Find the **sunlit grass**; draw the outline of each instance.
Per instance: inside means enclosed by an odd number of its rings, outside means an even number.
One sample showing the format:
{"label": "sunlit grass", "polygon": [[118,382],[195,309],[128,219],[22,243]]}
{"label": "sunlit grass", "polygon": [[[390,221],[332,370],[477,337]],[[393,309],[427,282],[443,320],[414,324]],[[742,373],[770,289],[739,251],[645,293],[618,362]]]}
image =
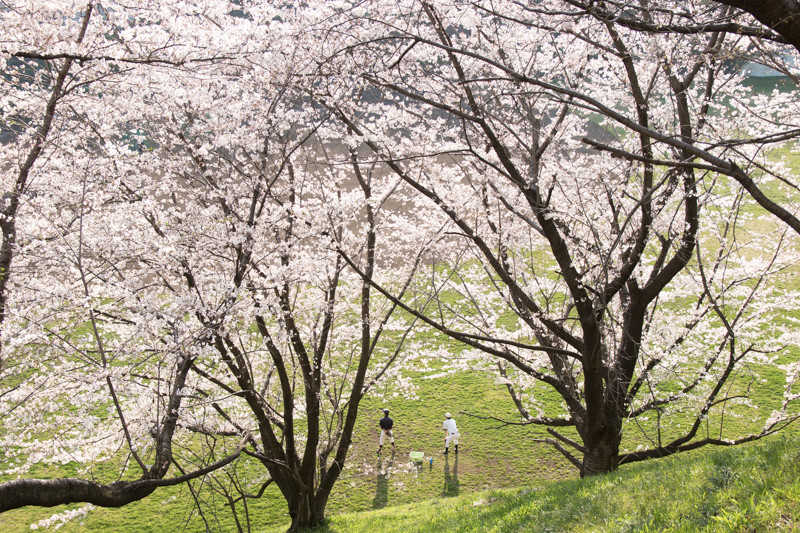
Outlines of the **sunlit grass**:
{"label": "sunlit grass", "polygon": [[333,516],[320,531],[326,533],[375,531],[413,533],[437,533],[441,531],[477,532],[614,532],[637,531],[683,532],[706,531],[796,531],[800,526],[800,455],[798,438],[777,438],[736,448],[683,455],[631,466],[610,474],[587,479],[555,482],[546,486],[481,492],[451,499],[441,498],[418,504],[371,512]]}

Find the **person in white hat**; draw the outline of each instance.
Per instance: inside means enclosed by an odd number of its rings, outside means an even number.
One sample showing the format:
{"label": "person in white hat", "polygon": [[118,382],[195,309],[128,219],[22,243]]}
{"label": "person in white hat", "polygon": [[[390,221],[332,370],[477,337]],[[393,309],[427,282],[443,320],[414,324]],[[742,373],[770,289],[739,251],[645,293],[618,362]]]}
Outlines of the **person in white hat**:
{"label": "person in white hat", "polygon": [[377,451],[379,453],[381,453],[384,443],[385,437],[389,438],[393,449],[395,449],[395,446],[393,434],[393,420],[389,416],[389,409],[383,409],[384,417],[380,419],[379,424],[381,432],[379,440],[379,447]]}
{"label": "person in white hat", "polygon": [[445,419],[442,428],[446,433],[444,454],[449,454],[449,446],[451,442],[454,444],[454,450],[457,455],[458,453],[458,447],[460,435],[457,428],[455,420],[452,417],[450,412],[445,413]]}

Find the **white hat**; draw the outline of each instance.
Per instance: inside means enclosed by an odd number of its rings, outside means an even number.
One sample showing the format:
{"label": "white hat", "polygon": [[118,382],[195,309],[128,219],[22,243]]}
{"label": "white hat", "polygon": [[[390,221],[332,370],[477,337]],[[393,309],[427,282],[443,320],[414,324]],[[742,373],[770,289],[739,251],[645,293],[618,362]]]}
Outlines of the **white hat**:
{"label": "white hat", "polygon": [[451,419],[451,413],[447,412],[446,414],[445,412],[445,417],[449,419],[450,417]]}

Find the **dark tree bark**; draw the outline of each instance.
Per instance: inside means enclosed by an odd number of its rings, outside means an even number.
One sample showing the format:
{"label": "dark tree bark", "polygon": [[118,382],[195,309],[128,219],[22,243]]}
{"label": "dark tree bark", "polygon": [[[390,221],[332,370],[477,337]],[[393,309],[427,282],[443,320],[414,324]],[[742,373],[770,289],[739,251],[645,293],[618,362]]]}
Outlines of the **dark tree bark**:
{"label": "dark tree bark", "polygon": [[718,3],[729,6],[748,12],[760,22],[781,35],[800,52],[800,3],[796,0],[713,0]]}
{"label": "dark tree bark", "polygon": [[157,473],[148,473],[137,481],[119,481],[108,484],[102,484],[84,479],[66,478],[48,480],[38,479],[20,479],[0,484],[0,513],[26,506],[34,506],[49,507],[73,503],[88,503],[102,507],[120,507],[147,497],[160,487],[176,485],[207,474],[234,461],[240,455],[240,450],[213,464],[184,476],[168,479],[154,477]]}
{"label": "dark tree bark", "polygon": [[79,502],[84,502],[103,507],[119,507],[144,498],[154,492],[157,486],[141,482],[117,482],[106,485],[83,479],[67,478],[49,480],[33,479],[26,479],[16,480],[0,484],[0,512],[6,511],[30,505],[46,507]]}

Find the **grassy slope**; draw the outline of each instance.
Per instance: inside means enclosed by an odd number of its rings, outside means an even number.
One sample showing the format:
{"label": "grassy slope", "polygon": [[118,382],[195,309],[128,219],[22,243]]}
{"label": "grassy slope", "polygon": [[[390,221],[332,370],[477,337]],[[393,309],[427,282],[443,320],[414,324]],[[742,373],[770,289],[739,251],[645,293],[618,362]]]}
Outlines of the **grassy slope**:
{"label": "grassy slope", "polygon": [[[625,531],[658,530],[687,523],[689,530],[717,524],[714,514],[739,512],[732,502],[759,507],[756,512],[773,517],[783,505],[790,521],[800,529],[800,485],[796,482],[798,466],[797,440],[787,441],[782,437],[771,438],[769,446],[751,445],[739,449],[698,453],[623,467],[617,474],[581,481],[568,463],[549,447],[531,441],[538,433],[531,427],[494,428],[497,423],[456,415],[463,436],[460,456],[442,457],[441,419],[445,410],[513,417],[513,407],[504,389],[476,371],[440,380],[421,380],[417,400],[398,399],[388,403],[375,399],[365,399],[346,472],[334,490],[327,512],[331,519],[327,531],[433,531],[447,526],[449,531]],[[95,509],[84,518],[69,522],[59,531],[128,531],[145,532],[200,531],[206,527],[192,512],[191,497],[185,487],[161,490],[148,498],[120,509]],[[282,531],[289,523],[280,494],[269,493],[250,506],[253,531]],[[52,509],[28,508],[1,515],[3,533],[30,531],[30,525],[67,507]],[[376,456],[378,410],[387,404],[396,422],[397,453]],[[211,531],[235,531],[229,512],[217,497],[218,521],[208,520]],[[750,494],[775,486],[770,494],[777,497],[786,492],[786,504],[748,503]],[[410,450],[419,450],[433,456],[433,464],[413,465],[407,456]],[[640,495],[646,494],[648,506],[642,506]],[[244,475],[261,473],[251,467]],[[203,498],[212,502],[209,492]]]}
{"label": "grassy slope", "polygon": [[768,440],[736,448],[681,455],[626,467],[614,473],[589,479],[557,482],[544,487],[489,491],[377,511],[333,516],[320,531],[325,533],[346,532],[373,532],[432,533],[442,531],[477,532],[567,532],[684,531],[800,531],[800,441],[795,437],[775,437]]}
{"label": "grassy slope", "polygon": [[[328,506],[328,514],[369,510],[496,488],[534,485],[541,486],[551,480],[573,478],[577,473],[559,454],[546,446],[532,442],[532,437],[544,435],[541,431],[528,427],[508,427],[496,429],[497,423],[464,416],[462,411],[480,415],[493,415],[519,420],[505,389],[484,374],[473,372],[435,380],[419,379],[418,400],[398,398],[387,402],[369,397],[363,401],[346,470],[335,487]],[[145,500],[117,509],[95,509],[83,519],[71,521],[58,531],[123,531],[148,532],[195,531],[203,529],[203,525],[192,512],[192,498],[185,487],[159,490]],[[285,528],[289,520],[280,493],[268,490],[266,496],[251,504],[251,519],[255,532],[274,526]],[[3,514],[0,519],[6,533],[30,530],[29,525],[66,509],[76,509],[80,505],[49,509],[27,508]],[[458,463],[441,455],[444,440],[441,426],[446,410],[455,414],[462,437]],[[380,458],[376,453],[378,432],[377,423],[383,407],[389,407],[394,420],[397,450],[393,458],[389,447]],[[209,522],[213,531],[232,531],[236,529],[220,499],[216,498],[219,522]],[[408,451],[421,451],[434,458],[433,464],[414,465],[409,459]],[[251,466],[242,473],[250,478],[264,473],[258,466]],[[211,501],[212,496],[205,492],[204,499]]]}

